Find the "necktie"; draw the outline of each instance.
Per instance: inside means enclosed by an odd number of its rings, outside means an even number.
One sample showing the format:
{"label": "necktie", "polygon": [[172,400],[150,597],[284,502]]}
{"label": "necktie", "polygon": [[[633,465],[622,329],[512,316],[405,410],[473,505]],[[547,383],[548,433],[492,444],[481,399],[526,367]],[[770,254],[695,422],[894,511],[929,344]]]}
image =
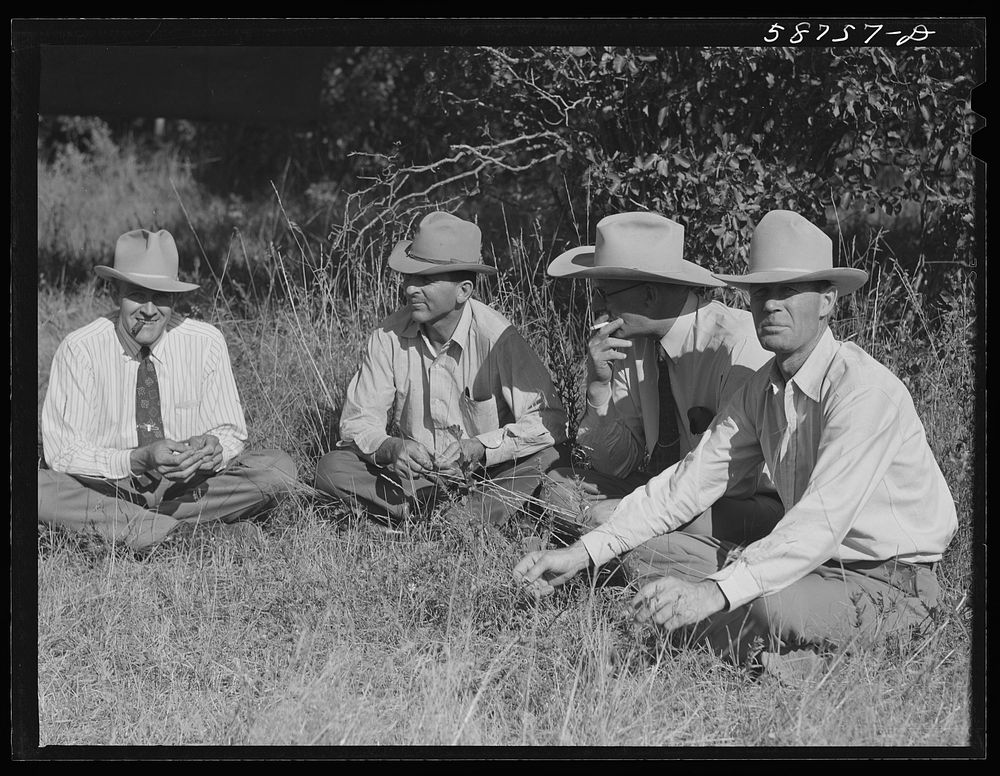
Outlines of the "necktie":
{"label": "necktie", "polygon": [[668,358],[661,347],[657,345],[658,388],[659,400],[659,429],[657,442],[650,455],[647,472],[655,475],[677,462],[679,458],[679,434],[676,418],[676,406],[671,387],[667,368]]}
{"label": "necktie", "polygon": [[155,367],[150,356],[150,351],[147,346],[143,346],[140,351],[140,361],[138,369],[136,387],[136,424],[138,439],[138,446],[145,446],[156,440],[164,438],[159,389]]}

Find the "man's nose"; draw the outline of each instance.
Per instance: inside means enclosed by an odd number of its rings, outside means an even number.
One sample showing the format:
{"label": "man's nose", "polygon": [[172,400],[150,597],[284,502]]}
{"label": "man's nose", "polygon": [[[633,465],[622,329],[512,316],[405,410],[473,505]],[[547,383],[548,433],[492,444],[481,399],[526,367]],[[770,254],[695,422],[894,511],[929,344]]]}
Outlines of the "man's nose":
{"label": "man's nose", "polygon": [[152,317],[156,315],[157,310],[152,300],[148,300],[141,305],[139,309],[144,315],[148,317]]}

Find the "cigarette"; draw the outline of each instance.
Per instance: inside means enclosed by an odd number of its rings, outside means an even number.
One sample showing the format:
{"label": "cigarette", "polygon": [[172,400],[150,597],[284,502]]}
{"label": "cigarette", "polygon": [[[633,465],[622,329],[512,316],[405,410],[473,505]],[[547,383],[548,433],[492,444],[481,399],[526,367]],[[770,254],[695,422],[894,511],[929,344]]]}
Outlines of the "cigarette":
{"label": "cigarette", "polygon": [[144,325],[146,323],[142,320],[138,320],[131,331],[131,336],[135,337]]}
{"label": "cigarette", "polygon": [[595,324],[590,327],[590,331],[596,331],[602,328],[610,323],[610,321],[606,321],[604,322]]}

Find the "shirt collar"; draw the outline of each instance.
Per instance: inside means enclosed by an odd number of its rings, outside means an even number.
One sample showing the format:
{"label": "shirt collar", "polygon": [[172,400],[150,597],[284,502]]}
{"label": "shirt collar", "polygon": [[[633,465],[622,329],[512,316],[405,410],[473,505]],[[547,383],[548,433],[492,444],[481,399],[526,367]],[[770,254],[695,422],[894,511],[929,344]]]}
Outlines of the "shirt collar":
{"label": "shirt collar", "polygon": [[409,337],[421,337],[429,347],[432,353],[446,350],[450,343],[458,344],[463,349],[467,348],[472,319],[472,298],[464,304],[457,326],[450,338],[440,350],[436,349],[424,333],[419,323],[411,319],[402,330],[402,335]]}
{"label": "shirt collar", "polygon": [[[793,382],[807,396],[814,401],[819,401],[822,382],[837,351],[837,342],[829,328],[826,328],[813,350],[799,369],[788,382]],[[781,391],[786,384],[775,359],[771,365],[769,376],[770,383],[773,391]]]}
{"label": "shirt collar", "polygon": [[[130,359],[139,360],[142,346],[129,336],[122,323],[119,315],[115,314],[115,333],[122,350],[123,355]],[[179,323],[180,317],[177,312],[172,312],[171,317],[161,336],[150,346],[151,355],[158,361],[162,361],[161,355],[163,344],[167,337],[168,332]]]}
{"label": "shirt collar", "polygon": [[683,345],[695,322],[697,309],[699,308],[699,298],[694,292],[688,292],[685,302],[679,314],[673,320],[667,332],[659,341],[664,351],[672,360],[676,360],[681,354]]}

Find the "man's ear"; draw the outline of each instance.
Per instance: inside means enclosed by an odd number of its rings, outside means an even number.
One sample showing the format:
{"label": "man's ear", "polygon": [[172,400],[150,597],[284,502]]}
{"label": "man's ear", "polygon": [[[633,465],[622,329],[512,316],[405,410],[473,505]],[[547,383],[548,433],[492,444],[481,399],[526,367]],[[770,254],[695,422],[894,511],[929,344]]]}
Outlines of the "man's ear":
{"label": "man's ear", "polygon": [[828,319],[833,313],[837,299],[839,295],[837,288],[832,284],[826,289],[819,292],[821,304],[819,314],[821,319]]}
{"label": "man's ear", "polygon": [[456,290],[457,298],[458,303],[465,303],[468,299],[472,297],[475,287],[474,281],[467,279],[459,283]]}

